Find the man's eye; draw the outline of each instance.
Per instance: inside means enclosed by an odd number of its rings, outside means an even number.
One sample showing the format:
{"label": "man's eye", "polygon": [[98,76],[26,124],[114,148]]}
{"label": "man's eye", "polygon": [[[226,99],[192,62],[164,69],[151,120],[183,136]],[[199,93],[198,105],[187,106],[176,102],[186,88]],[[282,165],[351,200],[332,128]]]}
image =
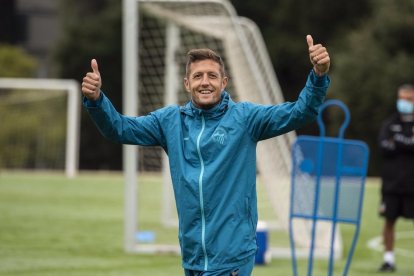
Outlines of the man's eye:
{"label": "man's eye", "polygon": [[215,79],[218,77],[216,74],[210,74],[210,76],[209,74],[210,78]]}
{"label": "man's eye", "polygon": [[199,74],[197,74],[193,76],[194,79],[198,79],[202,76]]}

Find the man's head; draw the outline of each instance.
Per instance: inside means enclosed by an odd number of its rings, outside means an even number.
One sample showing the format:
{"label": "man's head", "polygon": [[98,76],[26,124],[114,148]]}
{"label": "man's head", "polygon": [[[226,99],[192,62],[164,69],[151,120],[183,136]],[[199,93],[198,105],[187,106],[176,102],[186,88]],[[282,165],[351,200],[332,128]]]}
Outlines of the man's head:
{"label": "man's head", "polygon": [[402,114],[413,114],[414,112],[414,85],[408,84],[404,84],[399,87],[398,92],[397,107],[398,111]]}
{"label": "man's head", "polygon": [[187,54],[186,75],[184,79],[184,84],[187,91],[191,93],[192,100],[196,107],[203,109],[207,109],[211,108],[220,102],[221,98],[221,94],[227,85],[228,79],[225,72],[224,64],[220,56],[210,49],[192,49]]}

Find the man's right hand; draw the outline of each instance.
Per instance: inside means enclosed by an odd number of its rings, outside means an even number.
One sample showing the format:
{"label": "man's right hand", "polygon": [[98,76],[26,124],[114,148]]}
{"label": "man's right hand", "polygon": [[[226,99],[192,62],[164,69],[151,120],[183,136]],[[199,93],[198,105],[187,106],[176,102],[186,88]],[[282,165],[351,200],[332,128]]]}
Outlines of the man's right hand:
{"label": "man's right hand", "polygon": [[82,86],[82,92],[84,96],[90,100],[94,101],[98,100],[98,99],[100,95],[100,90],[102,83],[100,73],[99,73],[97,61],[95,59],[91,59],[91,64],[92,72],[88,72],[83,79]]}
{"label": "man's right hand", "polygon": [[327,74],[329,70],[330,64],[330,58],[329,54],[327,50],[323,45],[319,44],[314,45],[313,39],[311,35],[307,35],[306,38],[309,50],[309,55],[311,63],[312,63],[314,72],[319,76],[321,76]]}

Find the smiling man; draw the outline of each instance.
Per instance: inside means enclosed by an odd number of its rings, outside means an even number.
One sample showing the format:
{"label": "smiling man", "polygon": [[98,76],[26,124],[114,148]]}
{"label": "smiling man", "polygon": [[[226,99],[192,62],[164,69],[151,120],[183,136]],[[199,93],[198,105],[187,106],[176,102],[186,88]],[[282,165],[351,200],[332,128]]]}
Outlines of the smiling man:
{"label": "smiling man", "polygon": [[235,103],[225,89],[228,82],[224,64],[220,56],[210,49],[194,49],[188,52],[184,85],[186,89],[191,95],[191,100],[183,106],[168,106],[155,111],[145,116],[130,117],[119,114],[114,108],[109,100],[100,89],[102,83],[96,60],[91,61],[92,72],[87,73],[82,84],[82,90],[84,97],[84,105],[100,131],[105,137],[115,142],[147,146],[161,146],[168,155],[179,221],[179,240],[184,271],[186,276],[227,276],[232,275],[247,276],[252,274],[256,249],[257,202],[256,191],[256,146],[259,141],[274,137],[296,129],[314,120],[325,97],[329,82],[327,74],[330,64],[330,59],[326,48],[319,44],[314,45],[312,37],[308,34],[307,41],[310,60],[313,66],[305,86],[296,102],[288,102],[276,105],[261,105],[247,102]]}

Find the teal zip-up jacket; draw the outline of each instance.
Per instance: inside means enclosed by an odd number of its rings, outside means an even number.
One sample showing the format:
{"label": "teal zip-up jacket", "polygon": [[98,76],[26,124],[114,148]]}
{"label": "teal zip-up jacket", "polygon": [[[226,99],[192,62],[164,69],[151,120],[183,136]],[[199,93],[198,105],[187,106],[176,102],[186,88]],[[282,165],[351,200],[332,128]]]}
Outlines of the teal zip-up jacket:
{"label": "teal zip-up jacket", "polygon": [[206,271],[236,267],[249,261],[256,251],[257,198],[256,193],[256,146],[259,141],[280,135],[296,129],[314,120],[323,101],[330,82],[328,76],[318,77],[311,71],[305,86],[296,102],[288,102],[276,105],[262,105],[246,102],[234,103],[228,93],[223,90],[220,104],[209,110],[199,110],[190,102],[183,106],[168,106],[155,111],[145,116],[136,117],[124,116],[117,112],[103,92],[95,103],[84,98],[84,105],[100,131],[107,139],[120,143],[147,146],[161,146],[169,156],[171,174],[179,220],[179,240],[181,248],[183,267],[191,270]]}

